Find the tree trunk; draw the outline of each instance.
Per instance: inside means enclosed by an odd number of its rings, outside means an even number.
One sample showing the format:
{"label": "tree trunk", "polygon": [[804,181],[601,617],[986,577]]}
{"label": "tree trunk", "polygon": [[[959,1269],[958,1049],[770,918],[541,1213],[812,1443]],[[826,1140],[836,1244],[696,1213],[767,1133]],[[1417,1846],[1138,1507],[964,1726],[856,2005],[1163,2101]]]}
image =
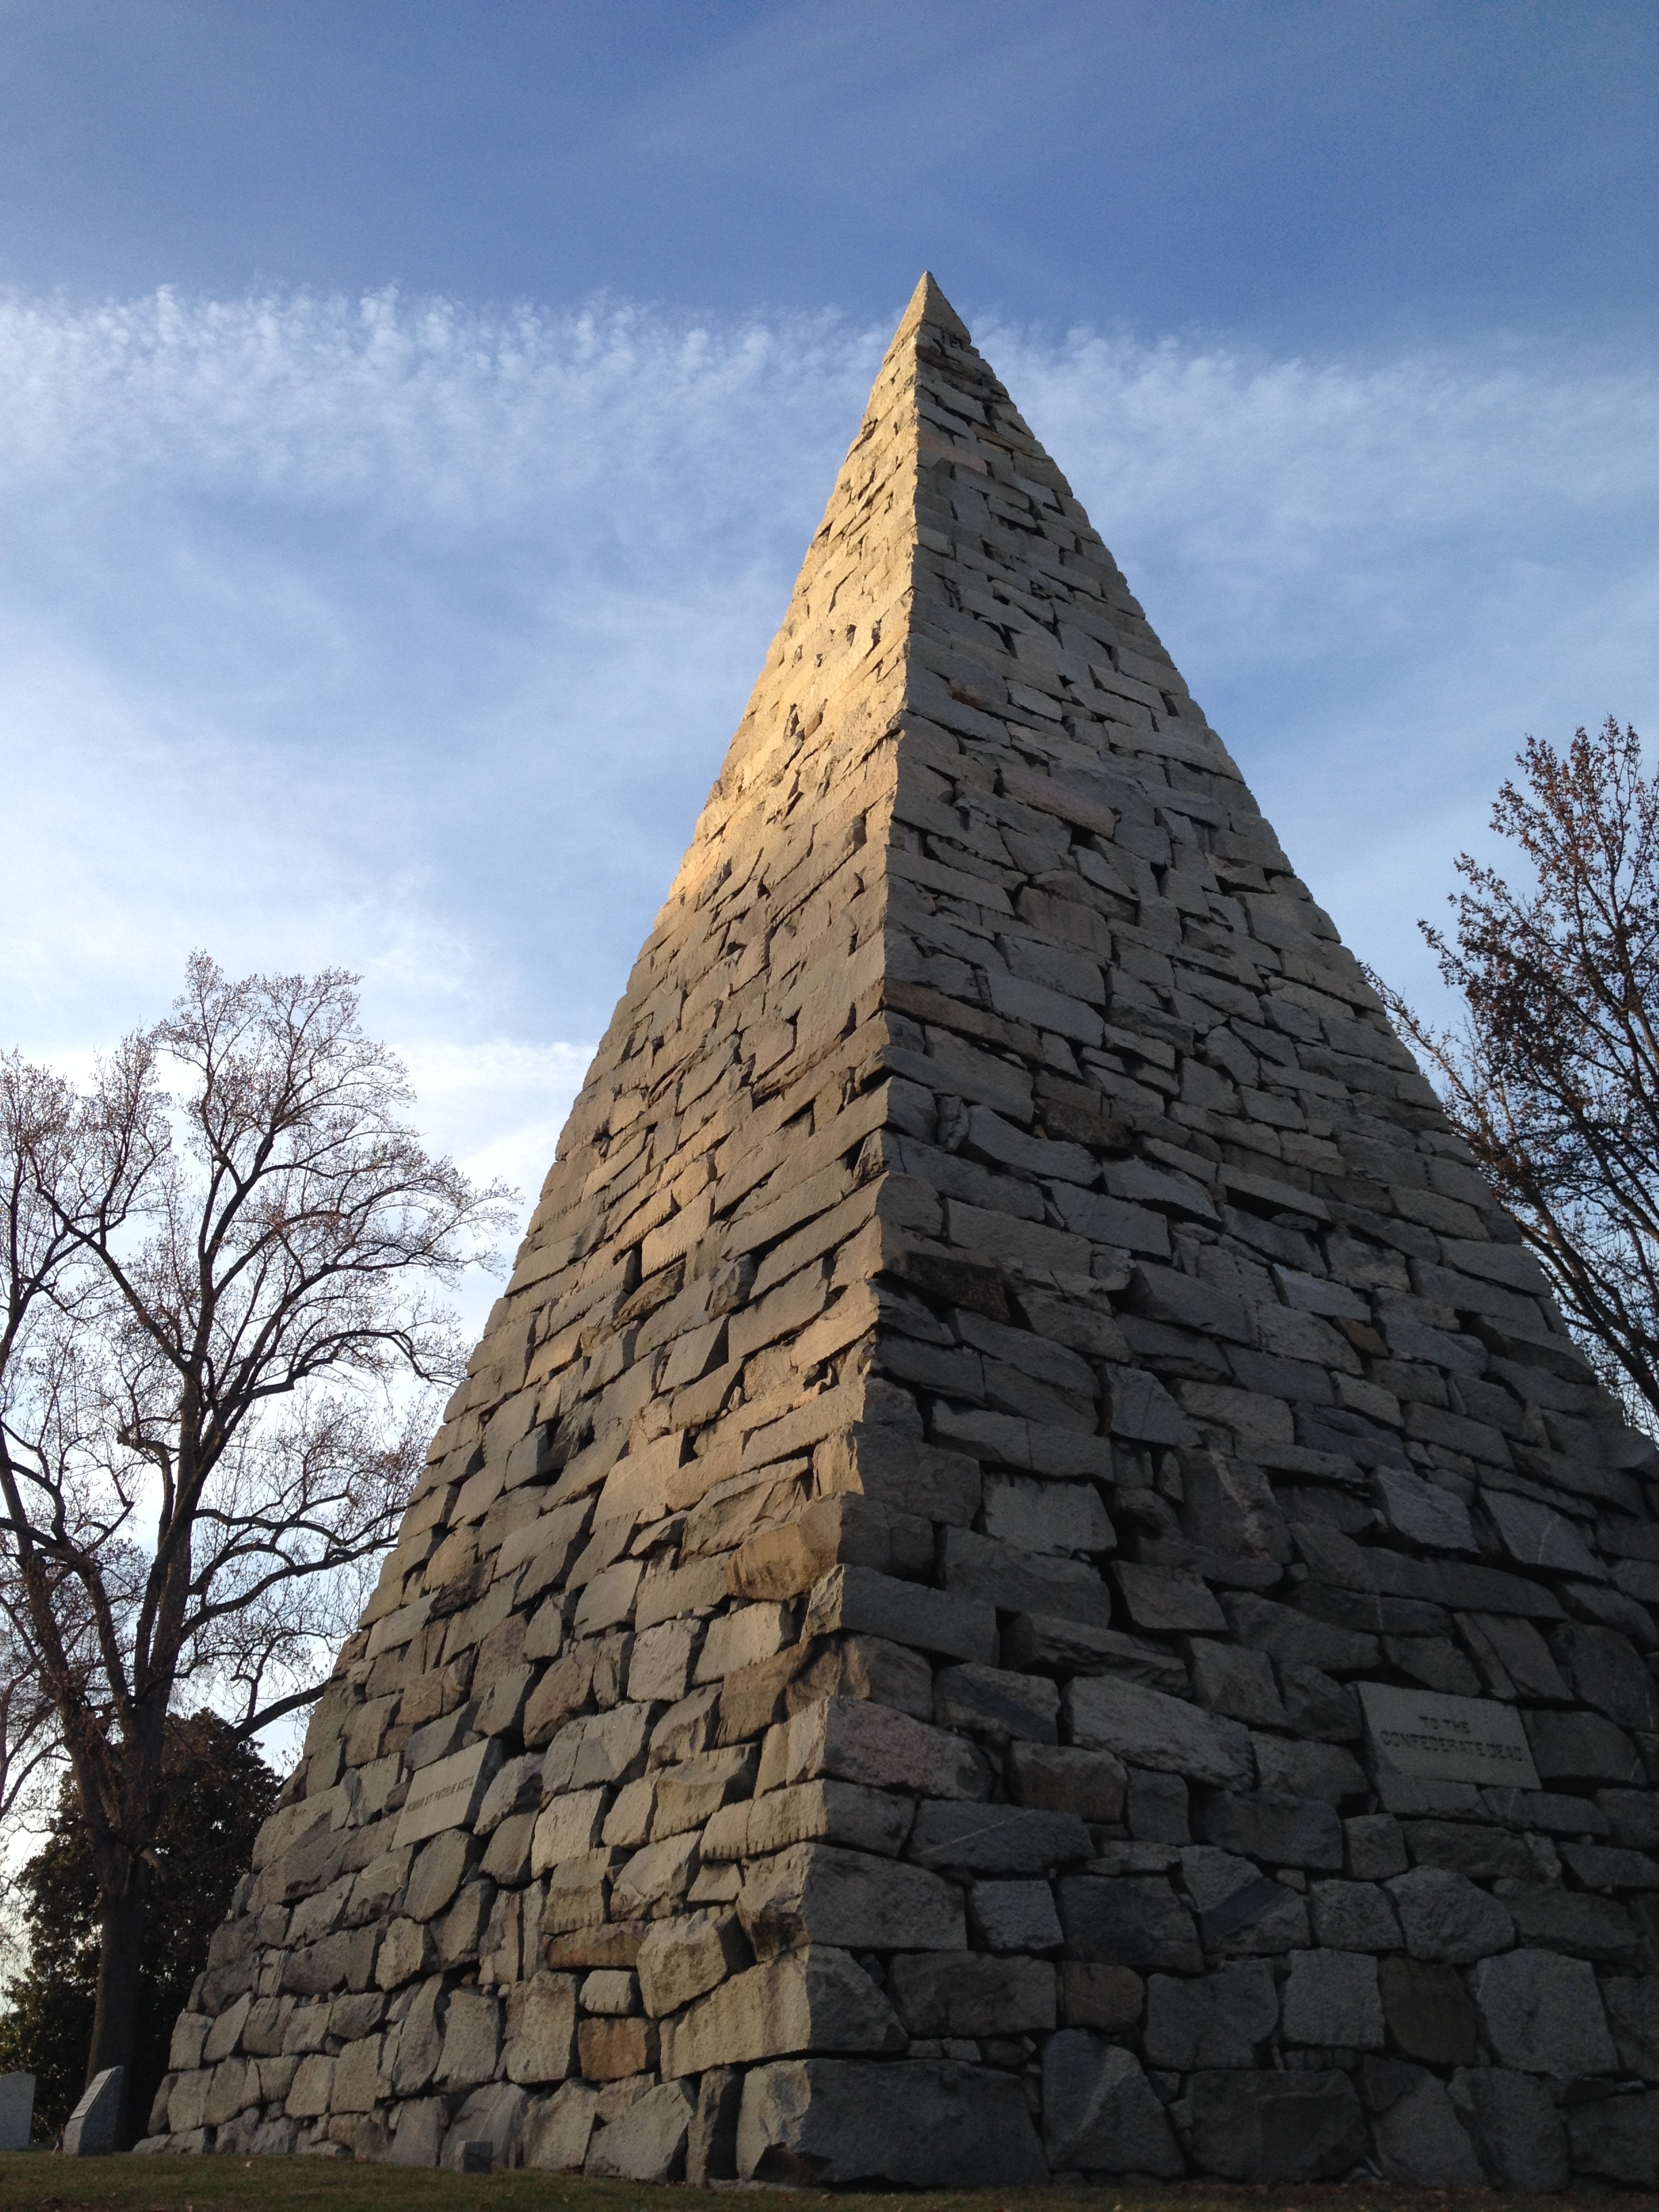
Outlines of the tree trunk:
{"label": "tree trunk", "polygon": [[125,1881],[105,1890],[100,1913],[100,1948],[94,2023],[87,2071],[88,2082],[102,2071],[117,2065],[125,2068],[123,2110],[118,2140],[125,2145],[130,2139],[130,2112],[127,2107],[135,2045],[140,1960],[145,1915],[146,1863],[141,1859],[128,1859]]}

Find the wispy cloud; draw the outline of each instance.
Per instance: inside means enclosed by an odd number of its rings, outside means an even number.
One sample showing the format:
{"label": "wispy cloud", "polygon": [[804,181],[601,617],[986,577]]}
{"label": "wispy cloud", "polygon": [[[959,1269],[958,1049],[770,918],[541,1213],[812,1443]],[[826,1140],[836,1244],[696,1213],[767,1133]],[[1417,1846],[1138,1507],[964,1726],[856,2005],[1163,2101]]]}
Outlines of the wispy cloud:
{"label": "wispy cloud", "polygon": [[[535,1194],[567,1101],[674,868],[853,430],[886,333],[822,319],[678,323],[626,302],[493,315],[386,293],[357,302],[275,294],[219,303],[163,295],[84,312],[36,299],[0,302],[0,739],[6,791],[0,1036],[74,1053],[166,1003],[191,943],[242,967],[345,963],[365,972],[369,1020],[408,1055],[434,1141]],[[1364,955],[1419,988],[1425,974],[1409,924],[1442,890],[1524,729],[1558,733],[1608,710],[1650,720],[1659,571],[1659,379],[1646,369],[1536,346],[1383,360],[1274,360],[1184,341],[986,327],[979,339],[1092,514],[1309,879]]]}
{"label": "wispy cloud", "polygon": [[[0,405],[9,426],[0,450],[0,487],[70,485],[96,491],[149,478],[173,488],[354,513],[367,507],[459,529],[526,524],[538,533],[548,499],[599,491],[589,536],[672,539],[696,521],[698,501],[630,508],[620,495],[683,472],[686,454],[751,451],[752,466],[719,500],[726,517],[765,503],[791,472],[777,418],[807,424],[830,405],[858,404],[885,334],[853,331],[829,315],[769,324],[672,325],[626,302],[602,302],[579,312],[481,313],[441,300],[406,301],[390,289],[355,301],[295,293],[189,303],[170,292],[81,313],[15,297],[0,307]],[[772,419],[775,436],[751,445],[754,410]]]}

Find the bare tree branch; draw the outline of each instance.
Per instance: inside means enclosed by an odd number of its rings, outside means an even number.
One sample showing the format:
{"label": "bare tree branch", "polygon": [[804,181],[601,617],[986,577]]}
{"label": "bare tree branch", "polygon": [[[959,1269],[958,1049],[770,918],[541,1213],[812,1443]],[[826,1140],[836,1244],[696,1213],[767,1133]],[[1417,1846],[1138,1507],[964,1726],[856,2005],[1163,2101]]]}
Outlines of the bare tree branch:
{"label": "bare tree branch", "polygon": [[1459,1030],[1436,1030],[1373,975],[1392,1018],[1437,1079],[1449,1115],[1516,1217],[1603,1378],[1650,1428],[1659,1417],[1659,779],[1644,776],[1638,736],[1611,718],[1593,738],[1580,727],[1565,755],[1530,736],[1519,759],[1522,783],[1506,780],[1492,811],[1492,828],[1516,846],[1533,872],[1533,888],[1518,892],[1495,870],[1461,855],[1452,933],[1419,924],[1466,1011]]}
{"label": "bare tree branch", "polygon": [[123,1041],[83,1095],[12,1055],[0,1073],[0,1812],[42,1759],[61,1748],[75,1774],[100,1880],[104,1952],[90,2069],[122,2063],[131,2036],[132,1966],[147,1859],[162,1808],[162,1722],[183,1685],[234,1705],[237,1733],[248,1736],[313,1699],[392,1541],[434,1419],[434,1389],[460,1372],[460,1346],[434,1294],[489,1253],[511,1193],[476,1189],[450,1161],[429,1158],[403,1117],[411,1098],[398,1062],[360,1030],[354,978],[339,972],[230,981],[198,953],[169,1018]]}

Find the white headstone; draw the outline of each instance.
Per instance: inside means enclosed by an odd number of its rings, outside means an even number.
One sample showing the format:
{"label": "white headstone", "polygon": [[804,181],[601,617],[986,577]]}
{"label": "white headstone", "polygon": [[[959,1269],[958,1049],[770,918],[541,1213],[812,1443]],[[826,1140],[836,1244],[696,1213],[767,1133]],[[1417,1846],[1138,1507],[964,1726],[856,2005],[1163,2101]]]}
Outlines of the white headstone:
{"label": "white headstone", "polygon": [[30,2142],[36,2078],[32,2072],[11,2072],[0,2076],[0,2152],[27,2149]]}
{"label": "white headstone", "polygon": [[412,1779],[392,1844],[396,1850],[450,1828],[471,1824],[501,1753],[498,1740],[489,1739],[419,1770]]}
{"label": "white headstone", "polygon": [[1499,1784],[1536,1791],[1541,1785],[1517,1711],[1498,1702],[1361,1681],[1357,1686],[1378,1772],[1449,1782]]}
{"label": "white headstone", "polygon": [[65,2156],[108,2154],[118,2148],[125,2069],[117,2066],[100,2073],[93,2080],[73,2112],[64,2132],[63,2148]]}

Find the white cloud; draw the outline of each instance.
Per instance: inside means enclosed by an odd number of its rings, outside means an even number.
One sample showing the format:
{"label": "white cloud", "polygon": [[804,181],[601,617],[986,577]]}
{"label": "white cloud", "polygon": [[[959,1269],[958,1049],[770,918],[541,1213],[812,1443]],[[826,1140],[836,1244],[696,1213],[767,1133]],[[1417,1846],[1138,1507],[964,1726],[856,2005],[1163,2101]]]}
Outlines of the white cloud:
{"label": "white cloud", "polygon": [[[358,303],[277,295],[214,304],[166,295],[83,313],[49,301],[0,301],[0,738],[8,818],[0,1035],[53,1054],[80,1052],[165,1005],[192,943],[234,968],[343,963],[362,969],[374,1029],[404,1042],[434,1142],[534,1194],[589,1048],[603,1026],[722,754],[860,411],[885,334],[822,319],[675,322],[626,303],[495,315],[385,294]],[[1650,720],[1659,576],[1659,380],[1645,368],[1533,346],[1348,362],[1252,358],[1203,343],[985,328],[983,347],[1079,492],[1310,881],[1363,953],[1419,989],[1426,973],[1409,924],[1438,896],[1526,728],[1556,736],[1610,709]]]}

